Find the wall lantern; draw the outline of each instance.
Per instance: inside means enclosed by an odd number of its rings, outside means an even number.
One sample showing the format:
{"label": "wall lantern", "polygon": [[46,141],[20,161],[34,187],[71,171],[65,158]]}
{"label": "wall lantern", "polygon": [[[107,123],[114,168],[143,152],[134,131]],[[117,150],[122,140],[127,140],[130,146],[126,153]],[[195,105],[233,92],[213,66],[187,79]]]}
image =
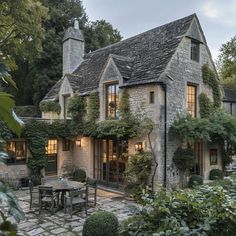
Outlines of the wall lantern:
{"label": "wall lantern", "polygon": [[76,146],[81,147],[81,140],[77,140],[75,141],[76,145]]}
{"label": "wall lantern", "polygon": [[141,152],[143,150],[143,146],[142,142],[139,142],[135,143],[135,151],[137,151]]}

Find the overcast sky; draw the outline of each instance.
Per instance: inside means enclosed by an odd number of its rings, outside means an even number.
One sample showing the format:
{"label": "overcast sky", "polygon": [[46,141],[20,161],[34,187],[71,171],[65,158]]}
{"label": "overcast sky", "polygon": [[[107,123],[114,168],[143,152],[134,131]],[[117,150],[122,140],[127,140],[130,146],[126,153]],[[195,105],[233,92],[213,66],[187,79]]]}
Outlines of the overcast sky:
{"label": "overcast sky", "polygon": [[230,40],[236,33],[236,0],[82,0],[82,1],[90,20],[92,21],[104,19],[112,24],[116,28],[119,30],[124,39],[143,32],[169,22],[186,16],[196,12],[197,14],[204,32],[213,57],[215,60],[217,58],[219,47],[224,43]]}

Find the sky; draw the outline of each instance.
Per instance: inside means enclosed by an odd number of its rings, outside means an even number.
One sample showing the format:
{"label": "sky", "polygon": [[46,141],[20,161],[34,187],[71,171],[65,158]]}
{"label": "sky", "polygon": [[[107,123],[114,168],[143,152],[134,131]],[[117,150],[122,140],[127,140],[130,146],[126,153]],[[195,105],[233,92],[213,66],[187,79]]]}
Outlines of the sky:
{"label": "sky", "polygon": [[118,29],[123,37],[123,39],[127,38],[172,21],[189,15],[193,13],[196,13],[199,19],[208,43],[213,59],[216,60],[219,53],[219,50],[222,44],[228,41],[236,35],[236,0],[82,0],[83,5],[90,20],[92,21],[104,19],[113,25],[113,27]]}

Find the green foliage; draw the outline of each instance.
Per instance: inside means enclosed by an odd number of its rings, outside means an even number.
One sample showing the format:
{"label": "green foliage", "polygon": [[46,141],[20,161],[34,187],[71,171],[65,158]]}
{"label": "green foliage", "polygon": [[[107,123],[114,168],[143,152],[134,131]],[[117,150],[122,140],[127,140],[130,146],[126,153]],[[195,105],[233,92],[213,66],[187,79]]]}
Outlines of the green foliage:
{"label": "green foliage", "polygon": [[202,185],[203,183],[203,177],[199,175],[192,175],[189,180],[188,185],[188,187],[193,188],[199,185]]}
{"label": "green foliage", "polygon": [[58,115],[61,111],[61,107],[58,101],[51,101],[47,100],[49,101],[44,101],[40,102],[39,106],[41,111],[44,112],[56,112]]}
{"label": "green foliage", "polygon": [[125,191],[130,194],[134,196],[134,198],[138,201],[140,200],[140,196],[142,192],[142,190],[148,183],[148,179],[151,173],[152,158],[152,154],[149,152],[145,152],[141,151],[143,152],[137,153],[130,158],[127,165],[125,173],[125,178],[126,182]]}
{"label": "green foliage", "polygon": [[207,66],[206,64],[202,66],[202,74],[203,82],[208,85],[212,88],[213,93],[214,105],[213,103],[214,108],[219,108],[221,105],[221,94],[220,89],[219,82],[215,73],[212,69],[210,69],[208,65]]}
{"label": "green foliage", "polygon": [[219,60],[220,68],[220,76],[224,86],[231,88],[236,88],[236,43],[236,35],[232,38],[226,43],[222,45],[221,49],[220,50]]}
{"label": "green foliage", "polygon": [[[62,76],[62,48],[61,46],[63,37],[66,30],[72,23],[72,18],[79,18],[80,28],[83,30],[85,38],[85,51],[88,52],[108,45],[121,40],[119,32],[113,28],[110,24],[103,20],[102,21],[90,22],[87,16],[81,0],[63,0],[59,1],[51,0],[41,0],[44,7],[48,8],[48,18],[42,22],[42,27],[44,31],[43,37],[42,50],[40,57],[37,57],[32,61],[25,60],[22,56],[17,58],[18,70],[14,71],[13,76],[17,84],[19,91],[16,95],[19,105],[30,104],[38,104],[49,90]],[[38,25],[34,22],[31,26],[38,27]],[[27,50],[31,49],[34,47],[28,47]]]}
{"label": "green foliage", "polygon": [[209,118],[213,111],[213,105],[211,101],[205,93],[201,93],[198,97],[199,102],[199,106],[200,110],[199,108],[200,117],[203,118]]}
{"label": "green foliage", "polygon": [[75,169],[73,173],[73,180],[80,182],[85,182],[86,180],[86,174],[85,170],[81,169]]}
{"label": "green foliage", "polygon": [[43,38],[44,32],[42,26],[42,22],[46,17],[47,12],[47,8],[43,7],[39,1],[35,0],[24,0],[18,1],[16,6],[15,1],[2,0],[0,3],[0,20],[1,24],[0,37],[0,63],[3,63],[11,68],[13,68],[15,64],[15,59],[19,54],[23,59],[31,59],[38,55],[38,54],[41,49],[41,42]]}
{"label": "green foliage", "polygon": [[120,114],[122,119],[127,120],[130,118],[131,113],[130,111],[129,96],[128,90],[125,88],[124,87],[123,91],[120,104]]}
{"label": "green foliage", "polygon": [[222,170],[218,169],[212,169],[210,172],[209,179],[212,180],[216,180],[223,179],[224,175]]}
{"label": "green foliage", "polygon": [[191,142],[199,140],[210,140],[210,136],[209,131],[210,133],[209,123],[208,119],[204,119],[194,118],[189,115],[185,116],[187,117],[180,117],[177,121],[176,119],[170,128],[169,136],[172,139],[176,138],[182,142],[187,141],[187,142]]}
{"label": "green foliage", "polygon": [[88,99],[87,108],[86,106],[87,110],[87,118],[91,123],[95,123],[99,117],[99,106],[100,108],[99,100],[99,96],[98,92],[94,92],[90,94]]}
{"label": "green foliage", "polygon": [[90,22],[85,26],[84,31],[84,33],[86,45],[86,52],[88,52],[93,51],[97,49],[120,41],[122,38],[118,30],[117,29],[113,29],[113,26],[109,23],[104,20],[98,20],[94,22]]}
{"label": "green foliage", "polygon": [[5,216],[5,210],[7,210],[8,215],[12,216],[15,220],[17,222],[24,219],[24,214],[22,210],[17,201],[16,197],[10,188],[5,184],[3,184],[0,180],[0,204],[3,206],[7,206],[7,209],[2,210],[1,208],[0,211],[0,235],[17,235],[17,225],[14,224],[10,222],[7,216]]}
{"label": "green foliage", "polygon": [[45,149],[47,142],[48,138],[71,137],[71,133],[70,132],[68,123],[64,122],[65,121],[59,122],[61,121],[54,122],[51,124],[45,122],[33,121],[31,122],[26,124],[24,128],[22,136],[26,138],[31,155],[31,156],[28,160],[28,166],[31,171],[31,177],[32,181],[35,181],[34,184],[39,184],[41,177],[41,169],[44,168],[47,162],[45,151],[47,151]]}
{"label": "green foliage", "polygon": [[30,105],[26,105],[28,106],[15,106],[14,109],[15,112],[18,116],[23,117],[40,117],[41,115],[41,113],[38,107],[36,106]]}
{"label": "green foliage", "polygon": [[196,162],[196,157],[193,150],[189,148],[185,149],[184,149],[180,147],[175,151],[173,158],[173,161],[176,166],[179,170],[184,171],[193,167]]}
{"label": "green foliage", "polygon": [[135,235],[149,235],[162,236],[167,235],[171,236],[178,235],[182,236],[207,235],[220,235],[229,236],[234,235],[236,228],[235,221],[236,223],[236,205],[229,193],[219,186],[208,186],[204,185],[196,188],[170,192],[163,190],[158,191],[154,196],[146,193],[143,194],[144,208],[135,216],[128,219],[128,222],[124,222],[121,227],[120,235],[128,236]]}
{"label": "green foliage", "polygon": [[223,165],[224,167],[230,163],[234,154],[235,156],[236,150],[236,117],[228,114],[220,110],[215,112],[208,118],[192,118],[189,116],[180,118],[180,119],[175,121],[170,129],[169,133],[171,138],[175,138],[184,142],[188,142],[192,143],[192,142],[201,140],[206,141],[211,141],[209,142],[216,141],[220,145],[223,152]]}
{"label": "green foliage", "polygon": [[82,235],[85,236],[92,236],[96,235],[97,236],[117,236],[118,234],[118,220],[116,216],[112,213],[110,212],[100,211],[93,214],[86,219],[84,224],[83,227]]}

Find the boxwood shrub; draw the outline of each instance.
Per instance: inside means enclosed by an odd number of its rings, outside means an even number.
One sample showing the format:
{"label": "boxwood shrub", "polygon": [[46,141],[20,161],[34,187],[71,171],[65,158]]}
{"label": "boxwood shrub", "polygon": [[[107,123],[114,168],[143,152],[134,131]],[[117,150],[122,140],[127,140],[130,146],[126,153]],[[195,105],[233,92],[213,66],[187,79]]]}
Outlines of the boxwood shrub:
{"label": "boxwood shrub", "polygon": [[85,182],[86,180],[86,174],[85,170],[81,169],[75,169],[75,171],[73,173],[73,180],[80,182]]}
{"label": "boxwood shrub", "polygon": [[82,236],[117,236],[118,234],[118,225],[119,225],[117,217],[113,214],[114,213],[103,211],[99,211],[101,212],[97,212],[87,218],[83,226]]}
{"label": "boxwood shrub", "polygon": [[223,179],[224,175],[222,170],[218,169],[212,169],[210,172],[209,180],[210,178],[210,180],[214,180]]}
{"label": "boxwood shrub", "polygon": [[203,177],[199,175],[192,175],[189,180],[188,185],[188,187],[192,188],[196,186],[204,184],[203,183]]}

